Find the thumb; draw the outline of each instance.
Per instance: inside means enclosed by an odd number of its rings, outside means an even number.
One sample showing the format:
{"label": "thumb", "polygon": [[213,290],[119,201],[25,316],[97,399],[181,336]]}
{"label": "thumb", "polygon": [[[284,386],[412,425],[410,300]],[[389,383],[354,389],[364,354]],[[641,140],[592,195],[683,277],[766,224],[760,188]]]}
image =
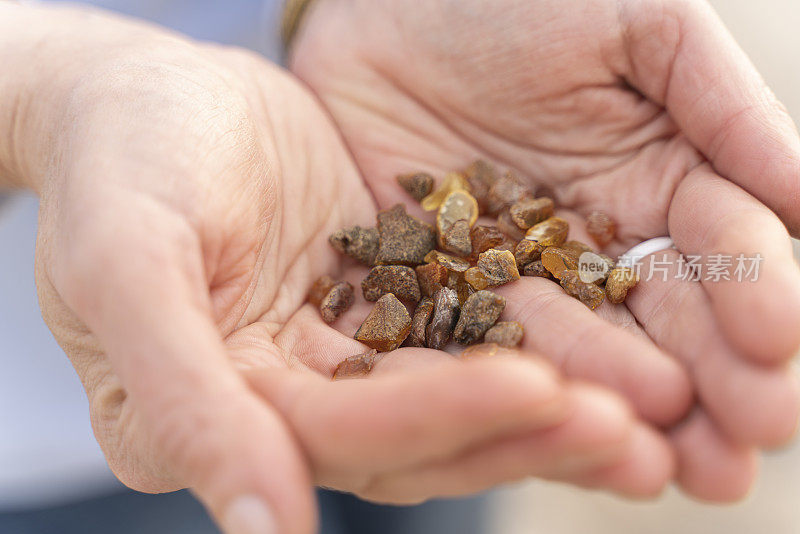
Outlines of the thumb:
{"label": "thumb", "polygon": [[663,104],[688,138],[711,162],[716,172],[737,184],[772,209],[796,236],[800,233],[800,216],[797,208],[800,196],[800,139],[792,119],[770,90],[743,50],[738,45],[707,1],[668,0],[655,9],[652,2],[627,2],[621,12],[629,65],[621,70],[629,82],[654,101]]}
{"label": "thumb", "polygon": [[228,534],[311,534],[315,527],[315,507],[311,479],[298,445],[276,412],[252,393],[232,366],[212,315],[199,238],[179,216],[165,223],[163,214],[141,214],[127,220],[119,213],[99,232],[96,224],[69,234],[65,264],[52,266],[54,281],[66,303],[82,318],[103,348],[136,413],[143,423],[148,442],[159,465],[166,465],[184,485],[191,487]]}

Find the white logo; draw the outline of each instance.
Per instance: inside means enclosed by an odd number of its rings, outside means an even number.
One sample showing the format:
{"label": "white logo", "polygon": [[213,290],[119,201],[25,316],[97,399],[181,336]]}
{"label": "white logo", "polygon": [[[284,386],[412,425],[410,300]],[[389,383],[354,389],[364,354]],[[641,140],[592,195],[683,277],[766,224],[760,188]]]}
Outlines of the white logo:
{"label": "white logo", "polygon": [[600,256],[592,252],[584,252],[579,256],[578,271],[581,280],[586,283],[593,283],[606,277],[610,270],[610,265]]}

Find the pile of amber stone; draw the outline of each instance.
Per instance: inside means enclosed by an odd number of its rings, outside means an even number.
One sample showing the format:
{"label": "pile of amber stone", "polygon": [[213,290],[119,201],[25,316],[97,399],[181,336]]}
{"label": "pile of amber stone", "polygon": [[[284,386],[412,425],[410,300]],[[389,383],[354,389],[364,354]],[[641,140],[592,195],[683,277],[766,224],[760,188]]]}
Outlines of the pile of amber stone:
{"label": "pile of amber stone", "polygon": [[[435,226],[409,215],[402,203],[378,214],[376,227],[364,228],[357,226],[341,229],[330,236],[329,242],[337,250],[372,268],[360,285],[364,299],[376,303],[354,336],[371,350],[347,359],[338,367],[335,378],[369,373],[379,352],[388,352],[403,346],[442,349],[452,340],[463,346],[483,342],[511,348],[520,344],[524,328],[515,321],[498,321],[505,307],[505,299],[489,290],[527,276],[543,277],[561,285],[565,292],[594,310],[606,299],[615,304],[623,302],[629,289],[639,281],[633,270],[616,266],[610,257],[595,253],[590,245],[569,239],[569,222],[554,215],[555,205],[551,197],[538,197],[511,173],[499,174],[488,164],[479,160],[462,172],[450,173],[434,189],[434,178],[425,172],[398,176],[398,183],[427,211],[436,212]],[[324,276],[313,285],[308,299],[319,308],[324,320],[332,323],[354,303],[353,286]],[[592,212],[587,219],[587,232],[602,248],[615,238],[616,224],[602,212]],[[584,281],[578,271],[581,255],[588,252],[601,264],[591,281]]]}

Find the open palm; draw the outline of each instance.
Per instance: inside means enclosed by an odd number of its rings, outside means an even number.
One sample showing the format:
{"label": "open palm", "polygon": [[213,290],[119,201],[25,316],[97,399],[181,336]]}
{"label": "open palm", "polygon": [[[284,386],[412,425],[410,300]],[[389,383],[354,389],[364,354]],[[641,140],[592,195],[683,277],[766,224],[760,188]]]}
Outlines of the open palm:
{"label": "open palm", "polygon": [[799,232],[800,144],[793,124],[710,9],[701,1],[654,0],[643,2],[569,0],[354,1],[317,0],[294,44],[291,69],[309,84],[330,110],[380,206],[390,206],[401,193],[393,175],[419,169],[441,173],[482,157],[514,170],[542,193],[552,195],[572,224],[574,238],[586,240],[582,217],[597,208],[614,216],[620,231],[606,251],[615,255],[646,239],[670,234],[682,254],[763,255],[759,281],[751,283],[676,280],[679,252],[670,249],[657,258],[670,260],[669,274],[642,282],[623,307],[604,303],[594,315],[545,279],[527,279],[503,289],[510,314],[526,323],[524,348],[548,355],[567,375],[612,385],[628,397],[643,417],[667,428],[684,415],[696,390],[699,407],[671,435],[679,457],[679,479],[688,492],[709,499],[731,500],[746,493],[754,475],[754,447],[780,445],[793,434],[798,414],[797,387],[785,364],[800,344],[800,278],[784,223]]}

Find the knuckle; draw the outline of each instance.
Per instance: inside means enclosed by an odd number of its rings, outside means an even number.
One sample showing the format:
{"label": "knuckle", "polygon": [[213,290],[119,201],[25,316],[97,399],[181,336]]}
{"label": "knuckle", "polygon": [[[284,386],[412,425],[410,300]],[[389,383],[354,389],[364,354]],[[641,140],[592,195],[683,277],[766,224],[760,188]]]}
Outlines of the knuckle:
{"label": "knuckle", "polygon": [[152,430],[153,444],[160,455],[179,472],[194,478],[194,483],[211,476],[214,469],[221,464],[223,458],[230,452],[228,441],[229,433],[220,422],[229,420],[226,413],[237,399],[224,400],[220,398],[212,403],[199,402],[190,395],[175,397],[165,404],[163,410],[150,426]]}
{"label": "knuckle", "polygon": [[111,471],[120,482],[131,489],[146,493],[158,493],[177,490],[183,487],[168,466],[149,447],[147,441],[140,432],[142,425],[128,400],[126,392],[114,375],[106,372],[99,383],[92,385],[84,378],[85,385],[90,402],[90,417],[95,437],[102,450]]}

